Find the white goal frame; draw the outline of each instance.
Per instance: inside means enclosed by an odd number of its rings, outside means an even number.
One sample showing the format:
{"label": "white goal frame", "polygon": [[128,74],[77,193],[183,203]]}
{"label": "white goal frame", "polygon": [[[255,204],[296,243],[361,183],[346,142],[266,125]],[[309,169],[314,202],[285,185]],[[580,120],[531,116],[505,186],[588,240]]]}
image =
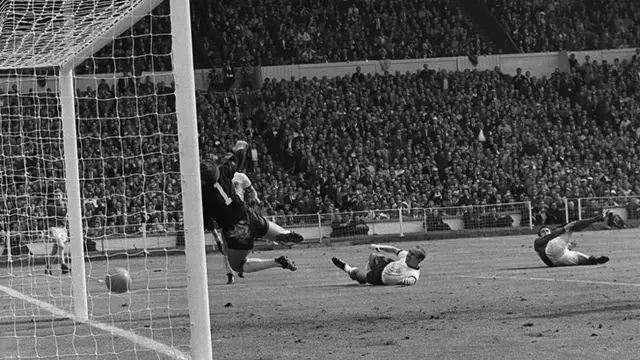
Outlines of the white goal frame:
{"label": "white goal frame", "polygon": [[[170,19],[171,23],[172,45],[171,53],[175,86],[176,112],[178,120],[179,153],[183,200],[183,204],[190,204],[183,207],[185,246],[187,273],[187,290],[190,319],[190,335],[191,355],[193,359],[213,359],[210,321],[204,226],[200,188],[198,130],[197,125],[194,70],[192,47],[190,5],[188,1],[171,0]],[[74,68],[115,39],[133,25],[131,18],[139,19],[161,4],[163,0],[143,0],[127,14],[109,27],[95,31],[100,33],[96,41],[82,45],[81,49],[75,49],[68,54],[69,58],[62,64],[46,64],[60,66],[59,85],[64,153],[65,167],[65,183],[68,200],[68,212],[72,274],[73,310],[74,320],[80,322],[90,322],[88,307],[79,169],[76,127],[77,123],[75,108],[76,93],[74,79]],[[0,68],[9,69],[6,59],[0,59]],[[30,67],[27,60],[24,67]]]}

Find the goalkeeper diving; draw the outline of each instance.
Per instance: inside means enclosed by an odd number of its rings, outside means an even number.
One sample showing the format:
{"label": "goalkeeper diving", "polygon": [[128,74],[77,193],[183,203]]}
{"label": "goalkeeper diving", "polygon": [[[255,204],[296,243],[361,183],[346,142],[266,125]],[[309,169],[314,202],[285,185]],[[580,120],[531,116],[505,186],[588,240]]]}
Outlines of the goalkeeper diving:
{"label": "goalkeeper diving", "polygon": [[[228,260],[228,268],[240,274],[255,272],[277,267],[287,269],[292,271],[296,270],[295,264],[284,256],[273,259],[248,258],[254,247],[255,240],[262,238],[285,245],[297,244],[304,240],[300,234],[287,230],[265,218],[243,198],[247,195],[251,203],[259,201],[258,196],[249,179],[242,171],[245,161],[248,144],[244,141],[238,141],[233,149],[233,153],[228,154],[220,165],[207,160],[201,162],[201,176],[203,211],[203,215],[207,229],[215,231],[212,220],[220,227],[220,237],[224,244],[223,249]],[[233,278],[229,274],[228,282],[232,284]]]}

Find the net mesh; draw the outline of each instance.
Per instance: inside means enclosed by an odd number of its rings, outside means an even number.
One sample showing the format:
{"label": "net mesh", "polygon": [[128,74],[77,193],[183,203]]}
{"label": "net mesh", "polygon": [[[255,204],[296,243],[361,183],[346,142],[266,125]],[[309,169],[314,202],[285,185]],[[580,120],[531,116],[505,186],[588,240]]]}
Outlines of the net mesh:
{"label": "net mesh", "polygon": [[97,39],[105,38],[112,40],[111,30],[117,22],[128,17],[137,6],[144,1],[137,0],[75,1],[65,0],[5,0],[0,3],[0,69],[38,68],[64,65],[73,59],[82,51],[93,46]]}
{"label": "net mesh", "polygon": [[[138,1],[44,1],[28,2],[10,1],[2,3],[2,68],[19,67],[5,72],[0,81],[3,90],[0,99],[0,169],[3,173],[0,189],[0,223],[2,231],[0,279],[0,347],[8,358],[98,358],[102,359],[179,358],[189,350],[189,316],[182,228],[182,196],[177,123],[172,70],[170,8],[166,3],[141,16],[131,13]],[[56,196],[67,197],[61,110],[62,97],[57,69],[41,67],[66,63],[86,46],[93,47],[94,54],[78,65],[75,74],[77,138],[89,318],[95,325],[80,324],[69,319],[74,310],[73,278],[63,270],[59,256],[50,256],[57,239],[50,234],[52,213],[46,208]],[[107,273],[117,267],[127,269],[132,279],[130,291],[120,294],[109,292],[104,284]],[[102,48],[95,44],[97,33],[124,18],[134,26]],[[64,215],[57,214],[65,233],[69,230]],[[51,260],[51,274],[46,274],[45,259]]]}

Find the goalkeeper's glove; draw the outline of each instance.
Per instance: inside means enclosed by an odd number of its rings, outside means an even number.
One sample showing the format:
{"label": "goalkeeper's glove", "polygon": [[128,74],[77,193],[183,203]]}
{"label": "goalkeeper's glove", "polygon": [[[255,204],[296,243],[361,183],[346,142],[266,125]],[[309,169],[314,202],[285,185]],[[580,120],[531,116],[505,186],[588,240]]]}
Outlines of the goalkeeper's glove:
{"label": "goalkeeper's glove", "polygon": [[418,280],[414,277],[413,276],[406,278],[402,280],[401,281],[402,284],[408,286],[414,285],[417,281]]}
{"label": "goalkeeper's glove", "polygon": [[380,252],[380,248],[379,245],[375,244],[371,244],[370,243],[369,248],[377,252]]}

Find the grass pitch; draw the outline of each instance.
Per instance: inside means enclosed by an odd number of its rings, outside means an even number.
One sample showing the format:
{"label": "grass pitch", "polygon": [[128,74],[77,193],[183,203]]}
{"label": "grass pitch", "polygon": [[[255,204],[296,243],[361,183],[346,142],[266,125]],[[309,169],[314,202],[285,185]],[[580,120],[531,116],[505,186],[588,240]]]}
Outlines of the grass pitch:
{"label": "grass pitch", "polygon": [[[532,248],[534,236],[524,236],[439,240],[393,244],[401,248],[421,243],[428,252],[418,284],[411,287],[378,287],[359,285],[332,264],[330,258],[335,255],[353,266],[363,266],[370,251],[366,246],[332,246],[256,252],[254,257],[271,258],[285,254],[297,263],[298,271],[274,269],[252,274],[228,286],[220,255],[208,255],[211,323],[215,359],[371,359],[394,358],[419,359],[573,359],[598,358],[637,359],[640,338],[640,283],[637,265],[640,258],[639,230],[630,230],[588,232],[574,235],[580,244],[576,250],[589,254],[610,256],[612,261],[602,266],[548,268],[538,259]],[[94,320],[121,328],[188,352],[190,335],[186,293],[185,256],[120,259],[87,263],[89,306]],[[0,292],[0,358],[91,359],[164,359],[168,357],[102,331],[55,316],[31,304]],[[0,284],[34,297],[66,311],[72,311],[70,279],[66,277],[45,277],[41,265],[0,273]],[[133,292],[122,295],[109,295],[101,281],[109,267],[128,267],[133,276]]]}

